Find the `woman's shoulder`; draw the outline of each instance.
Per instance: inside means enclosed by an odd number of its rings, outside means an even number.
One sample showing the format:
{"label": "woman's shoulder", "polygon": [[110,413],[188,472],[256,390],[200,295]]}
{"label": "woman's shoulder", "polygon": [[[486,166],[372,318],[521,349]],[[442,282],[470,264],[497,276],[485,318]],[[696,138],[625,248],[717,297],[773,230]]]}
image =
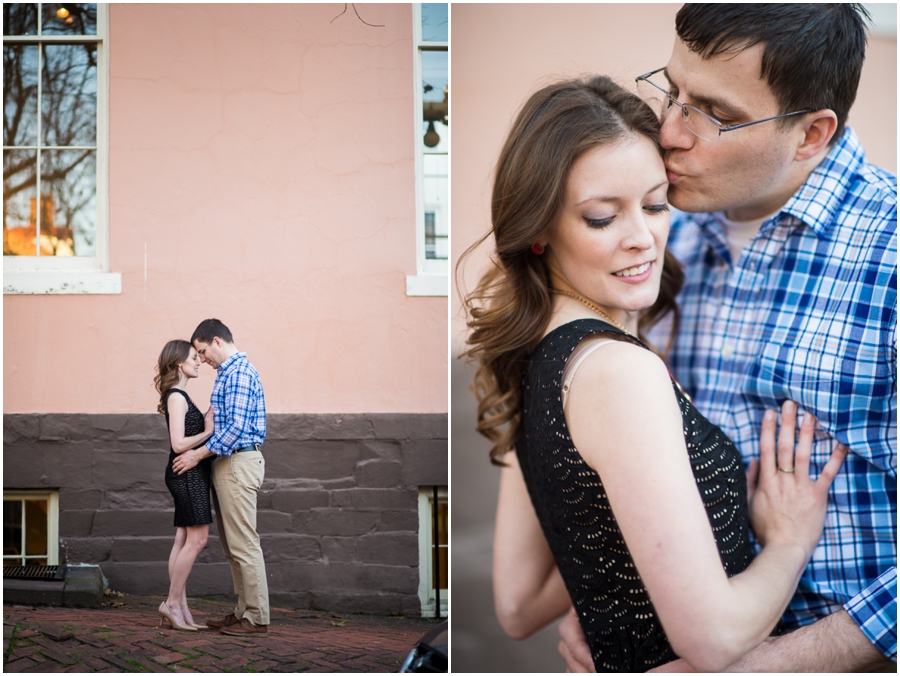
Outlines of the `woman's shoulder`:
{"label": "woman's shoulder", "polygon": [[[579,367],[579,374],[583,376],[595,375],[596,386],[609,387],[614,384],[618,387],[626,386],[630,389],[635,387],[656,386],[665,385],[670,388],[670,377],[665,363],[654,353],[645,347],[629,340],[610,337],[610,340],[602,340],[603,348],[593,350],[587,353]],[[592,336],[584,340],[593,340]],[[582,382],[588,379],[582,376]]]}
{"label": "woman's shoulder", "polygon": [[631,441],[642,433],[655,429],[664,421],[680,420],[681,416],[673,389],[671,377],[665,364],[656,354],[635,344],[619,341],[609,341],[600,349],[594,350],[585,357],[569,386],[565,411],[566,421],[574,443],[590,466],[596,468],[599,454],[617,453],[631,447]]}
{"label": "woman's shoulder", "polygon": [[567,395],[568,400],[575,404],[575,408],[567,407],[568,411],[575,413],[587,411],[591,414],[607,418],[628,415],[634,407],[651,408],[659,405],[668,406],[672,397],[672,381],[665,363],[653,352],[638,344],[625,340],[602,340],[602,348],[585,351],[569,384]]}
{"label": "woman's shoulder", "polygon": [[[173,401],[186,401],[189,407],[193,403],[189,396],[185,391],[178,388],[170,388],[165,392],[165,397],[167,404]],[[180,396],[175,396],[173,400],[173,395],[182,395]]]}

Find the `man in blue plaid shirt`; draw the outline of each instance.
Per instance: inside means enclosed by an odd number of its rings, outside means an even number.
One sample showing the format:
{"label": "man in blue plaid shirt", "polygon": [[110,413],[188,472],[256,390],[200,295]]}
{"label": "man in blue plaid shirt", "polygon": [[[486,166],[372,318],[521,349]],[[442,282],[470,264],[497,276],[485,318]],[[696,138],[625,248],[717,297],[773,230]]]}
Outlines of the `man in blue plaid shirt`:
{"label": "man in blue plaid shirt", "polygon": [[[759,432],[764,411],[791,399],[818,418],[819,426],[810,471],[817,477],[838,441],[851,450],[831,489],[824,534],[783,617],[784,635],[770,638],[728,669],[732,672],[896,671],[896,424],[896,176],[867,163],[857,137],[845,122],[856,93],[865,47],[863,12],[857,5],[775,5],[715,4],[683,6],[676,19],[677,40],[668,67],[637,78],[642,97],[660,99],[670,203],[684,212],[673,215],[669,247],[685,266],[685,284],[678,299],[682,317],[670,361],[675,375],[701,411],[728,434],[748,461],[759,456]],[[571,671],[594,670],[572,614],[560,625],[560,649]],[[651,338],[665,346],[669,327],[659,326]],[[685,670],[680,660],[658,670]]]}
{"label": "man in blue plaid shirt", "polygon": [[247,359],[245,353],[237,351],[230,330],[218,319],[208,319],[198,326],[190,340],[202,360],[218,370],[210,402],[214,412],[215,431],[204,447],[183,453],[172,464],[176,472],[181,473],[197,464],[202,458],[215,456],[212,472],[214,502],[220,542],[231,569],[237,602],[234,612],[222,619],[208,620],[207,625],[225,634],[237,636],[266,636],[270,617],[265,563],[257,529],[257,495],[265,476],[265,462],[260,449],[266,435],[266,413],[263,389],[257,372]]}

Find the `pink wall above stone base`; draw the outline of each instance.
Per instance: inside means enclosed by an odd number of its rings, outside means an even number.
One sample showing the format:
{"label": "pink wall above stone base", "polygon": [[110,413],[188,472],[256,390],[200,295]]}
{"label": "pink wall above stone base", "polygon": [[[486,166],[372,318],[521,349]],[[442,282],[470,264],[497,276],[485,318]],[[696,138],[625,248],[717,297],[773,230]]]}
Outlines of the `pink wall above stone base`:
{"label": "pink wall above stone base", "polygon": [[[109,174],[110,270],[123,273],[121,296],[4,296],[4,412],[125,413],[154,411],[153,368],[166,340],[190,336],[198,321],[213,316],[225,321],[261,375],[270,412],[447,412],[447,299],[406,297],[405,277],[416,272],[412,9],[410,5],[359,5],[361,17],[378,28],[365,25],[351,11],[337,18],[342,5],[246,4],[123,4],[110,6]],[[189,388],[198,404],[208,401],[214,372],[202,365],[200,380]]]}

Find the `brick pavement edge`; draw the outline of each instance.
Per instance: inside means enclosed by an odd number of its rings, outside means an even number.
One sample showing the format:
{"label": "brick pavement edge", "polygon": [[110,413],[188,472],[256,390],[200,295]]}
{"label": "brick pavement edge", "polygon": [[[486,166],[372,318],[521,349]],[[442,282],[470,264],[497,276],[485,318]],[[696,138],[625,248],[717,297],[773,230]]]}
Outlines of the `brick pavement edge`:
{"label": "brick pavement edge", "polygon": [[[257,638],[225,636],[209,629],[192,632],[175,631],[167,626],[159,629],[157,608],[165,597],[120,595],[98,609],[4,605],[4,642],[3,671],[10,673],[114,672],[191,673],[253,672],[270,673],[339,672],[396,672],[412,647],[438,621],[418,618],[335,615],[326,612],[272,608],[269,637]],[[196,623],[227,615],[233,608],[223,602],[206,599],[189,599]]]}

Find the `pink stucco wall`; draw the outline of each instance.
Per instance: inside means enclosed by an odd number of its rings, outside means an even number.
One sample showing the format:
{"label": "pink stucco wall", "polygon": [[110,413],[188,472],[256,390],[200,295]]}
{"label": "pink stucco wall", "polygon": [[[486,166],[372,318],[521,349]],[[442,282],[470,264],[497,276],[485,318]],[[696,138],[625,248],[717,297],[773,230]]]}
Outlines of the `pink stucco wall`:
{"label": "pink stucco wall", "polygon": [[[156,356],[167,339],[189,336],[198,322],[209,316],[224,320],[261,374],[270,412],[447,412],[447,298],[406,297],[405,276],[416,273],[412,10],[410,5],[360,5],[360,15],[378,28],[364,25],[351,11],[332,21],[343,5],[123,4],[110,6],[110,101],[109,122],[110,270],[123,273],[121,296],[4,296],[4,412],[150,413],[157,402],[151,383]],[[192,391],[198,401],[207,400],[214,372],[204,365]]]}
{"label": "pink stucco wall", "polygon": [[[451,10],[452,34],[453,130],[452,195],[452,259],[454,264],[463,252],[490,228],[490,195],[496,159],[515,114],[531,93],[551,80],[591,73],[607,74],[626,86],[637,75],[665,65],[671,53],[675,37],[674,18],[681,4],[454,4]],[[848,119],[862,141],[870,161],[896,173],[897,164],[897,39],[870,37],[858,95]],[[487,243],[469,259],[459,277],[463,289],[472,290],[487,266]],[[459,298],[453,292],[451,341],[454,353],[459,353],[465,338],[465,324]]]}

